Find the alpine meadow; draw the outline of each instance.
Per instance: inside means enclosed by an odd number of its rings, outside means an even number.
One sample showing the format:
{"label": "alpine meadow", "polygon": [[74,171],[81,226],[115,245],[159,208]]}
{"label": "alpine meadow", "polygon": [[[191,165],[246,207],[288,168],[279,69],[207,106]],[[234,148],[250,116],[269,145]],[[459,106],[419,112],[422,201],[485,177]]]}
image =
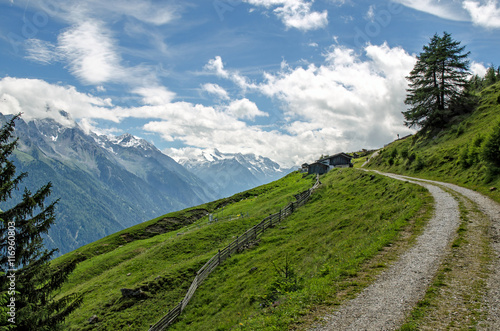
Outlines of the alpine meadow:
{"label": "alpine meadow", "polygon": [[500,330],[500,65],[500,0],[414,0],[350,1],[294,0],[134,1],[48,0],[34,1],[0,0],[0,287],[0,330],[25,331],[147,330],[212,331],[235,330]]}

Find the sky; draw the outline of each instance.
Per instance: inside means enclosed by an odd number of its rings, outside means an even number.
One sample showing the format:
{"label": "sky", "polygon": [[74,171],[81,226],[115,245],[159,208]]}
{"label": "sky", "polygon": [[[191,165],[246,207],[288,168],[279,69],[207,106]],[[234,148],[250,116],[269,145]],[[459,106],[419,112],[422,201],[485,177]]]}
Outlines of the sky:
{"label": "sky", "polygon": [[[130,0],[0,0],[0,112],[6,114],[23,113],[23,119],[52,118],[67,126],[78,125],[97,134],[117,135],[129,133],[149,141],[176,160],[199,155],[203,150],[216,148],[223,153],[252,153],[268,157],[286,167],[316,160],[320,155],[379,148],[397,138],[415,132],[403,125],[407,82],[406,77],[414,66],[416,58],[433,35],[447,32],[464,46],[469,55],[471,74],[484,75],[486,68],[500,65],[500,0],[396,0],[392,1],[318,0],[188,0],[181,1]],[[71,120],[60,114],[61,109],[70,114]]]}

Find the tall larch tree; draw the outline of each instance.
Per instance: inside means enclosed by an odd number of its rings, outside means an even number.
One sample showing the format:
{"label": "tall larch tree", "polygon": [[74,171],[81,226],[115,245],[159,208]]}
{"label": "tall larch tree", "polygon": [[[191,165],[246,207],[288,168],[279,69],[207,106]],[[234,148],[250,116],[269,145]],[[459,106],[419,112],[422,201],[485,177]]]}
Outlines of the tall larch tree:
{"label": "tall larch tree", "polygon": [[469,68],[468,53],[464,53],[465,46],[460,46],[460,42],[453,40],[449,33],[444,32],[442,37],[435,33],[428,45],[423,46],[423,52],[418,55],[416,64],[408,77],[409,85],[408,92],[405,104],[409,106],[408,110],[403,112],[405,123],[408,127],[419,127],[425,129],[442,127],[455,112],[454,107],[462,97],[468,83]]}

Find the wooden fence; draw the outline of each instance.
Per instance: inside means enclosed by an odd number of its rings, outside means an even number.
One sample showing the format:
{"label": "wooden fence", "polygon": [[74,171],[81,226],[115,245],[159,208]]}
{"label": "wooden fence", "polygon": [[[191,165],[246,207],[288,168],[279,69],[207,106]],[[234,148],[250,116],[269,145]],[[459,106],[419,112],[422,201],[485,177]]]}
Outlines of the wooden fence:
{"label": "wooden fence", "polygon": [[159,321],[148,330],[155,331],[165,330],[179,316],[191,299],[197,289],[213,270],[223,262],[234,254],[246,248],[249,244],[253,242],[267,229],[273,227],[283,219],[295,211],[299,207],[305,204],[310,197],[312,193],[320,184],[318,174],[316,182],[311,188],[299,194],[295,195],[296,201],[289,204],[278,212],[267,217],[259,223],[245,232],[243,235],[239,236],[231,243],[212,257],[197,273],[187,293],[178,305],[171,310]]}

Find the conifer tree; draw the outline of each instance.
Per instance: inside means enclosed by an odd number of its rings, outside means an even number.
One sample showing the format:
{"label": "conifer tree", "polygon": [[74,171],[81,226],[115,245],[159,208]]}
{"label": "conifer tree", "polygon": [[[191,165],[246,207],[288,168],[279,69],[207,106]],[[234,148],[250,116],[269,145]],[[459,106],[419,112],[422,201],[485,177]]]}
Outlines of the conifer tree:
{"label": "conifer tree", "polygon": [[497,73],[494,67],[492,66],[488,68],[485,75],[484,80],[485,87],[495,84],[497,81]]}
{"label": "conifer tree", "polygon": [[[9,203],[13,207],[0,211],[0,276],[2,280],[0,284],[0,295],[1,301],[7,300],[7,310],[0,313],[8,315],[0,317],[0,328],[20,330],[57,330],[67,315],[77,308],[81,301],[81,297],[77,295],[70,296],[55,300],[54,293],[63,283],[76,266],[77,260],[56,267],[52,266],[50,260],[57,249],[49,251],[44,248],[42,234],[46,234],[50,227],[55,222],[55,207],[57,200],[47,205],[45,201],[51,192],[51,183],[47,183],[33,194],[26,188],[21,200],[17,204]],[[0,203],[3,207],[7,201],[11,199],[11,195],[18,187],[27,174],[23,173],[16,175],[16,169],[13,163],[9,158],[17,145],[17,139],[12,139],[16,119],[21,115],[16,115],[0,128]]]}
{"label": "conifer tree", "polygon": [[405,102],[410,108],[403,112],[405,123],[408,127],[438,128],[444,125],[454,112],[453,106],[459,103],[458,100],[463,97],[463,92],[466,88],[468,83],[467,78],[469,66],[468,56],[469,52],[463,53],[465,46],[460,47],[460,42],[453,40],[450,34],[444,32],[443,37],[436,34],[432,37],[429,44],[423,47],[423,51],[417,58],[417,62],[408,77],[409,83],[408,93]]}

